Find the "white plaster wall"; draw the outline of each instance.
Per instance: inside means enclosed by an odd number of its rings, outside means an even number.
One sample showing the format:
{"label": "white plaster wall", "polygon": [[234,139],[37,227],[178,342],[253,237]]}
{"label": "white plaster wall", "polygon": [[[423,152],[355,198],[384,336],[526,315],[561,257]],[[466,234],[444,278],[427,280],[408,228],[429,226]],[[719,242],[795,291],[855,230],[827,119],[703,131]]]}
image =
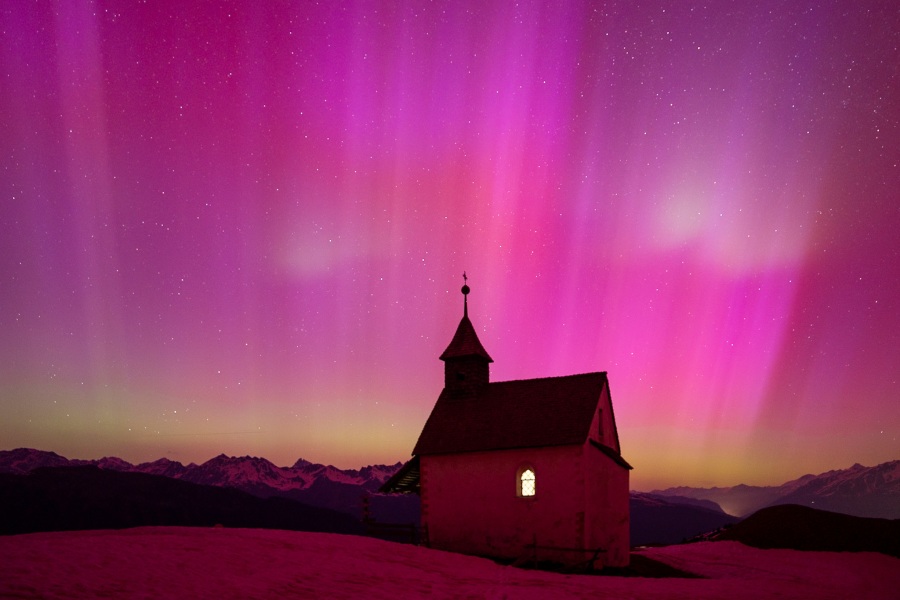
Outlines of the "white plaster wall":
{"label": "white plaster wall", "polygon": [[[550,448],[498,451],[421,457],[422,521],[427,528],[431,547],[461,552],[511,558],[521,557],[528,545],[581,549],[584,538],[585,508],[585,483],[582,445]],[[517,497],[516,476],[523,464],[534,468],[536,479],[536,495],[532,497]],[[546,551],[541,557],[552,558]]]}
{"label": "white plaster wall", "polygon": [[592,445],[586,444],[584,448],[584,461],[586,472],[591,474],[586,481],[585,489],[586,523],[586,545],[591,548],[602,548],[605,552],[600,556],[603,566],[628,566],[630,547],[629,508],[629,471],[623,468]]}

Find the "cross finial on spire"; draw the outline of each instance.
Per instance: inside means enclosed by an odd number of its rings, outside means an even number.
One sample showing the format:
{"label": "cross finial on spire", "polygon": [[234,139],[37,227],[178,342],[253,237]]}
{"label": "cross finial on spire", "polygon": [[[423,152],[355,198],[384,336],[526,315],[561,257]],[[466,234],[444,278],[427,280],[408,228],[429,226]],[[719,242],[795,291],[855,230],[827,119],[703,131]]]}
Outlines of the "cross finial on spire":
{"label": "cross finial on spire", "polygon": [[464,296],[464,317],[467,317],[467,296],[471,290],[467,284],[467,276],[465,270],[463,274],[464,281],[464,285],[461,290]]}

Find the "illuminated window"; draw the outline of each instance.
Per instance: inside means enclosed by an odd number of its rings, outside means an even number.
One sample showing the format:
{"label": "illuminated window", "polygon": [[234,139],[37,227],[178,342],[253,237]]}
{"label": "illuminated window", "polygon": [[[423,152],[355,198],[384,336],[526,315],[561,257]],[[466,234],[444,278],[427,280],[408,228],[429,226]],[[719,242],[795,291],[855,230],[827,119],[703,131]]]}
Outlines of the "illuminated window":
{"label": "illuminated window", "polygon": [[535,496],[535,474],[533,470],[528,468],[521,472],[519,484],[520,496],[526,497]]}

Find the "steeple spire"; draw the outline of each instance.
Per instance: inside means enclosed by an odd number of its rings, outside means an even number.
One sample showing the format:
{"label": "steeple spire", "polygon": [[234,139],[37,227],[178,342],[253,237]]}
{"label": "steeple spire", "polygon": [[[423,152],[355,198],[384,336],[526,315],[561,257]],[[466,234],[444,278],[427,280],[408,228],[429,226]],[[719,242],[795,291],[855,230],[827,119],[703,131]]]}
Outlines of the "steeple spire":
{"label": "steeple spire", "polygon": [[467,276],[465,270],[463,273],[464,285],[461,289],[461,291],[464,296],[464,317],[468,317],[467,310],[467,297],[470,291],[470,289],[467,283]]}
{"label": "steeple spire", "polygon": [[467,276],[464,272],[464,285],[461,290],[464,296],[464,314],[450,343],[440,357],[445,363],[445,387],[456,389],[472,388],[489,382],[489,364],[493,361],[480,342],[476,332],[468,316],[467,297],[470,292],[470,288],[467,284]]}

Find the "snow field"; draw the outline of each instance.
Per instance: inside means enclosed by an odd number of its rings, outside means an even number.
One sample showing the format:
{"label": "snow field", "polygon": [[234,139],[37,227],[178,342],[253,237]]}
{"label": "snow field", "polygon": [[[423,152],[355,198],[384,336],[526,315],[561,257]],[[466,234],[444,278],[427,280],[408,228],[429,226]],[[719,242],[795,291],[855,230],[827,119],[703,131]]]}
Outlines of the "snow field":
{"label": "snow field", "polygon": [[209,528],[148,527],[125,530],[59,532],[0,537],[0,598],[19,598],[492,598],[544,599],[549,598],[687,599],[726,598],[730,600],[776,598],[898,598],[900,587],[900,560],[877,553],[836,553],[754,549],[735,542],[712,542],[648,549],[642,553],[673,566],[709,577],[705,579],[653,579],[559,574],[503,567],[489,560],[356,536],[272,530]]}

